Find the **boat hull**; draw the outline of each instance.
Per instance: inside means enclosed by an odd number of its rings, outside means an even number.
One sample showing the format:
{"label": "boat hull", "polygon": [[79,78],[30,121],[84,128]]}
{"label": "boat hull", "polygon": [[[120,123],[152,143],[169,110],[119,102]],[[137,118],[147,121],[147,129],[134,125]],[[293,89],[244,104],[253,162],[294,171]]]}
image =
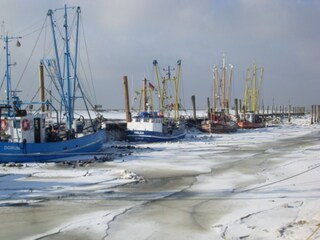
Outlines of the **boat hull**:
{"label": "boat hull", "polygon": [[217,134],[226,133],[232,133],[237,131],[237,126],[235,125],[222,124],[208,123],[202,123],[200,129],[200,131],[208,133],[219,133]]}
{"label": "boat hull", "polygon": [[55,142],[37,143],[28,143],[6,142],[0,142],[0,163],[13,162],[47,162],[54,161],[54,159],[67,157],[80,155],[85,154],[93,154],[101,149],[103,144],[106,140],[106,130],[101,130],[94,133],[81,137],[73,139],[62,141]]}
{"label": "boat hull", "polygon": [[182,139],[185,137],[186,133],[185,129],[176,129],[178,130],[173,130],[172,133],[165,133],[153,131],[144,131],[138,130],[140,131],[134,130],[127,130],[127,140],[131,142],[149,142],[147,143],[154,142],[162,142],[173,141],[177,140]]}
{"label": "boat hull", "polygon": [[237,124],[239,128],[244,129],[250,129],[263,128],[265,127],[265,123],[263,122],[259,123],[255,123],[247,121],[238,121]]}

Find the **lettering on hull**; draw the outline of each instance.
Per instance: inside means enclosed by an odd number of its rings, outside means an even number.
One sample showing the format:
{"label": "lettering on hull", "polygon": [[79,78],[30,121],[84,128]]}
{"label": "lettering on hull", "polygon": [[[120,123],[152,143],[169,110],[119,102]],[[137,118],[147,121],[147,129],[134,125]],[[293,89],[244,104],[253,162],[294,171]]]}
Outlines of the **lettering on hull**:
{"label": "lettering on hull", "polygon": [[20,151],[21,150],[20,147],[16,146],[4,146],[4,150],[11,150]]}
{"label": "lettering on hull", "polygon": [[144,132],[142,131],[134,131],[134,134],[144,135]]}

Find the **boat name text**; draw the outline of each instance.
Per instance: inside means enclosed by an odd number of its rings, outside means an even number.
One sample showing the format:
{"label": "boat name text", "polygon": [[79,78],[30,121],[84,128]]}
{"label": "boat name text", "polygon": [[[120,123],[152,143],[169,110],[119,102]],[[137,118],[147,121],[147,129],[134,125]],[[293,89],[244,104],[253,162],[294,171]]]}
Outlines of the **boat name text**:
{"label": "boat name text", "polygon": [[4,150],[14,150],[19,151],[20,149],[20,147],[16,146],[4,146]]}

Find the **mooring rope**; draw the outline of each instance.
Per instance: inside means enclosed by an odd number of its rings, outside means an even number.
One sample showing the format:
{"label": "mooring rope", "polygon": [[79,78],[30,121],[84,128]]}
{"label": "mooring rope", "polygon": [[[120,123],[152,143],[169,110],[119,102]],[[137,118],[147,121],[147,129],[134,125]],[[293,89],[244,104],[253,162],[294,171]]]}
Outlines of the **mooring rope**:
{"label": "mooring rope", "polygon": [[298,176],[302,175],[315,169],[320,167],[320,164],[317,165],[304,171],[288,177],[275,181],[270,183],[255,187],[248,189],[243,190],[236,193],[250,192],[248,191],[250,191],[258,189],[272,185],[276,184],[280,182],[287,181],[285,180],[291,179]]}
{"label": "mooring rope", "polygon": [[306,238],[306,240],[310,240],[312,236],[314,236],[316,232],[320,229],[320,224],[317,224],[317,228],[311,233],[311,235]]}

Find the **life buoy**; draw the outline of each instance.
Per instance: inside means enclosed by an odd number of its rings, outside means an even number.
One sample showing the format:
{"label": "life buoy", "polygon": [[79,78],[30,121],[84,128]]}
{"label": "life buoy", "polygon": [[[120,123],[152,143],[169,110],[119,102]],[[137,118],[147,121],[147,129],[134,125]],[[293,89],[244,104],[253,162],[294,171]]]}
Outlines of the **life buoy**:
{"label": "life buoy", "polygon": [[30,129],[30,123],[28,119],[24,119],[23,121],[22,119],[22,128],[25,132],[26,131]]}
{"label": "life buoy", "polygon": [[6,130],[8,126],[7,121],[8,120],[2,119],[1,120],[1,128],[2,130]]}

